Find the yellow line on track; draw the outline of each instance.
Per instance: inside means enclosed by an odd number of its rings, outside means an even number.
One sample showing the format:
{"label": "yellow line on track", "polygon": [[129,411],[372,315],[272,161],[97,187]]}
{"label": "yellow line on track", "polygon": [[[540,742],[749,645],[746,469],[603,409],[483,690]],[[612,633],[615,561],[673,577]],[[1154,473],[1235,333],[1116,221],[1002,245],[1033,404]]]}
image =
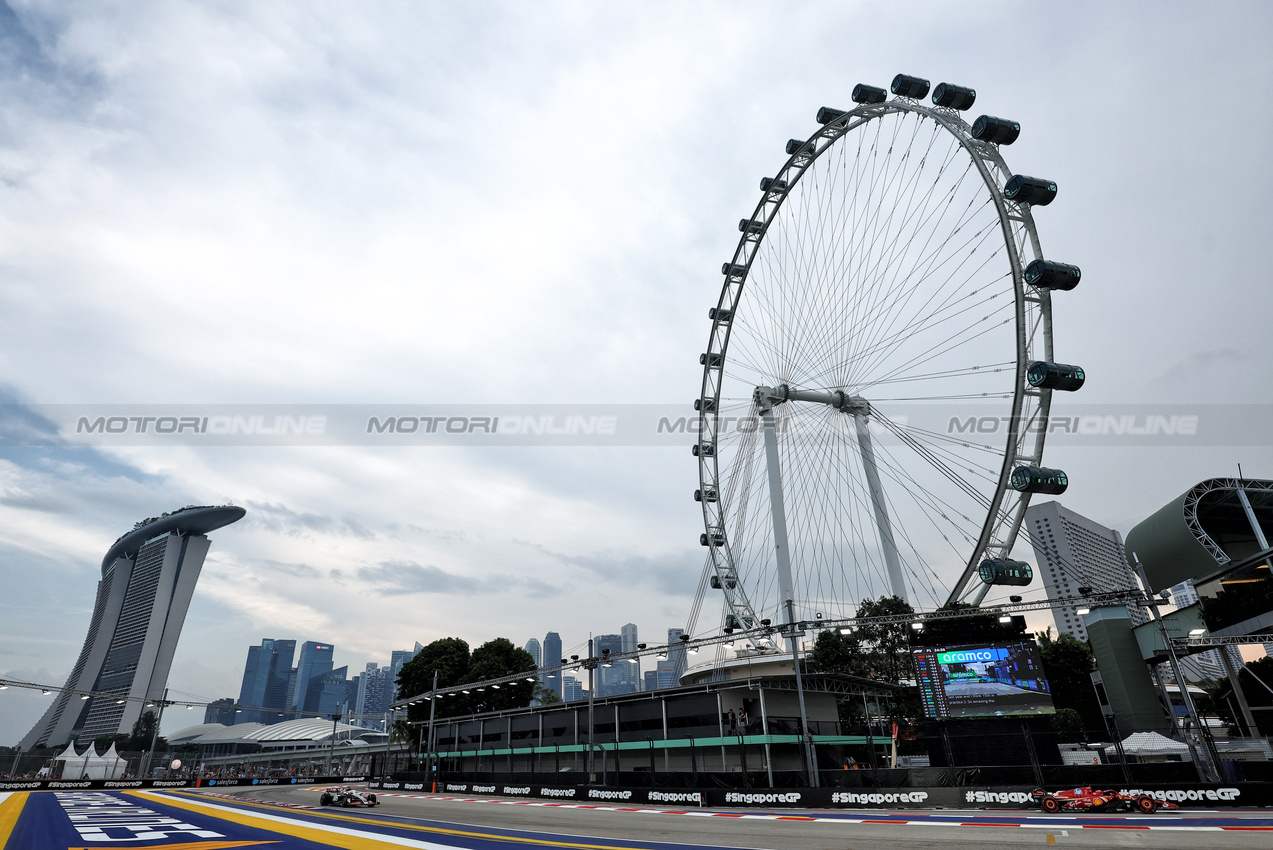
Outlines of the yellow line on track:
{"label": "yellow line on track", "polygon": [[214,804],[198,805],[163,794],[144,793],[135,791],[123,791],[126,795],[138,797],[237,824],[291,837],[300,838],[319,844],[355,850],[383,850],[403,846],[390,840],[384,841],[367,836],[352,834],[347,830],[336,832],[308,826],[303,822],[282,824],[251,813],[241,812]]}
{"label": "yellow line on track", "polygon": [[[314,810],[300,810],[307,814],[335,821],[354,824],[385,827],[449,836],[480,839],[515,844],[564,848],[576,850],[647,850],[639,847],[571,842],[558,839],[536,839],[481,832],[449,829],[438,827],[421,826]],[[170,791],[158,798],[177,807],[208,813],[203,807],[192,807],[172,798],[177,795],[206,799],[203,795],[187,792]],[[244,804],[277,811],[279,807],[243,800]],[[214,803],[225,803],[217,798]]]}
{"label": "yellow line on track", "polygon": [[8,841],[17,823],[28,796],[28,792],[14,792],[0,801],[0,850],[8,846]]}

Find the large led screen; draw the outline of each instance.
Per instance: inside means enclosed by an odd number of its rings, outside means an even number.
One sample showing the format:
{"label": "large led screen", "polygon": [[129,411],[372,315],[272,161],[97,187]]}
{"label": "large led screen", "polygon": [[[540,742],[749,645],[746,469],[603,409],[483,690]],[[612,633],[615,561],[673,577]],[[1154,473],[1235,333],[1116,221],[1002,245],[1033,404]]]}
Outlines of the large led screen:
{"label": "large led screen", "polygon": [[1017,642],[914,649],[913,656],[922,707],[929,718],[995,716],[1011,716],[1051,714],[1055,711],[1037,647],[1032,640]]}

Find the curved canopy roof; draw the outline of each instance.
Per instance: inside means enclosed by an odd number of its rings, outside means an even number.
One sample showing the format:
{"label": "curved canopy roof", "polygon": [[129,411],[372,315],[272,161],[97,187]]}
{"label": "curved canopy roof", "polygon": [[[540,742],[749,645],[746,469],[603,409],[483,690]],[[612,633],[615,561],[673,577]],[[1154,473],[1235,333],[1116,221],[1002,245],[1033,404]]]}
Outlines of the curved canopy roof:
{"label": "curved canopy roof", "polygon": [[237,521],[245,516],[246,510],[235,505],[219,506],[188,506],[157,518],[148,519],[141,525],[117,539],[103,559],[101,568],[104,576],[109,567],[117,558],[135,555],[145,542],[161,535],[176,531],[183,533],[204,534]]}
{"label": "curved canopy roof", "polygon": [[[333,725],[331,721],[318,718],[302,718],[275,724],[246,723],[229,726],[217,723],[196,725],[179,731],[167,737],[171,743],[223,744],[245,742],[312,742],[329,739],[332,735]],[[384,732],[338,723],[336,729],[338,738],[345,738],[367,736],[383,736]]]}

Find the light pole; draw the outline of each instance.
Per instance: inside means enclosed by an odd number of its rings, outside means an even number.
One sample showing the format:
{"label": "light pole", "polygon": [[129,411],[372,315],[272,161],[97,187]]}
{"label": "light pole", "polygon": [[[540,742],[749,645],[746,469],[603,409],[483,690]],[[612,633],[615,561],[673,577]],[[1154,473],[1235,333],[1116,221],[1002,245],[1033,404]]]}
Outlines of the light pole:
{"label": "light pole", "polygon": [[595,780],[594,719],[594,706],[595,696],[594,673],[600,661],[593,656],[594,640],[590,637],[588,644],[588,655],[582,664],[588,672],[589,691],[588,704],[588,756],[587,761],[588,783],[592,784]]}
{"label": "light pole", "polygon": [[[1173,676],[1180,691],[1188,717],[1194,727],[1194,734],[1200,736],[1206,752],[1206,759],[1201,759],[1193,735],[1188,730],[1184,730],[1183,737],[1205,781],[1218,781],[1223,780],[1217,769],[1219,765],[1217,756],[1212,747],[1188,689],[1187,683],[1181,673],[1173,642],[1158,609],[1158,603],[1153,597],[1153,590],[1136,553],[1132,552],[1135,570],[1143,585],[1147,596],[1147,603],[1165,646]],[[1175,721],[1175,711],[1168,698],[1167,708]]]}
{"label": "light pole", "polygon": [[430,775],[437,769],[433,766],[434,762],[434,724],[437,695],[437,686],[439,673],[436,668],[433,675],[433,681],[430,702],[430,708],[428,728],[428,749],[429,757],[428,762]]}
{"label": "light pole", "polygon": [[331,717],[333,721],[333,726],[328,755],[327,763],[325,771],[326,775],[331,776],[332,774],[331,770],[334,757],[334,753],[337,731],[337,723],[341,716],[341,713],[332,713]]}
{"label": "light pole", "polygon": [[167,704],[167,699],[169,691],[165,687],[164,697],[157,701],[158,713],[153,727],[151,744],[143,763],[143,767],[141,773],[143,779],[150,771],[155,748],[164,708]]}

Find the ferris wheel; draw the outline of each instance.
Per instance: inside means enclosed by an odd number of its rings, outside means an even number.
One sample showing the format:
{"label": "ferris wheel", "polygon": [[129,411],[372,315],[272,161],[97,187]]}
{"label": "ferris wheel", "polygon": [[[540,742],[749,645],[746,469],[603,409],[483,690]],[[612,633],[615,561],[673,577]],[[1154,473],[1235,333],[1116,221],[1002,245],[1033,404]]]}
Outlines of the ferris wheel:
{"label": "ferris wheel", "polygon": [[[1065,473],[1042,466],[1052,392],[1077,390],[1085,380],[1082,368],[1054,362],[1051,294],[1078,284],[1079,268],[1043,257],[1032,210],[1055,199],[1056,183],[1010,171],[1000,152],[1021,132],[1017,122],[984,114],[969,125],[963,116],[977,98],[973,89],[941,82],[927,104],[929,81],[898,74],[890,91],[863,84],[853,90],[854,109],[819,109],[815,134],[787,142],[785,164],[760,182],[761,199],[741,231],[715,307],[703,365],[698,427],[699,490],[711,587],[724,594],[725,628],[751,628],[760,623],[853,616],[860,601],[895,594],[920,609],[957,601],[979,604],[993,584],[1029,584],[1030,567],[1009,557],[1032,493],[1064,493]],[[974,402],[996,434],[967,434],[910,422],[916,415]]]}

